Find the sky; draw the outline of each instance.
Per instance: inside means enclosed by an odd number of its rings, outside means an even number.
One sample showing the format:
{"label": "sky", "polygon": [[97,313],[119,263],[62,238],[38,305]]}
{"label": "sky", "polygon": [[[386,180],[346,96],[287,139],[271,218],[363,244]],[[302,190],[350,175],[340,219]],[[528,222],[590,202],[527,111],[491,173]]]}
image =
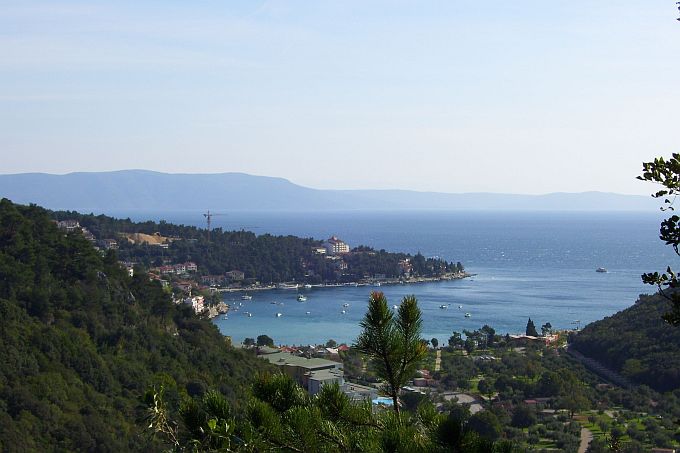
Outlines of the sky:
{"label": "sky", "polygon": [[0,173],[99,171],[145,169],[174,173],[238,172],[283,177],[307,187],[342,189],[408,189],[425,191],[530,193],[601,191],[647,195],[656,188],[636,180],[642,162],[680,150],[680,24],[674,0],[574,0],[483,2],[478,0],[418,1],[60,1],[0,1]]}

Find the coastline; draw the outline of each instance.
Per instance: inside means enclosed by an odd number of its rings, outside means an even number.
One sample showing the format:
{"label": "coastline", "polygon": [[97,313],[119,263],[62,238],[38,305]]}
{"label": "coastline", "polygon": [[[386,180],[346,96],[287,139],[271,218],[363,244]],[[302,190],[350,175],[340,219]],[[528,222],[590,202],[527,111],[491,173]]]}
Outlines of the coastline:
{"label": "coastline", "polygon": [[383,285],[393,285],[427,283],[456,280],[472,277],[476,275],[465,272],[457,272],[455,273],[449,273],[434,277],[420,277],[364,280],[356,282],[317,284],[306,286],[303,284],[287,283],[283,283],[267,285],[254,285],[246,287],[232,288],[212,288],[213,291],[221,293],[233,293],[253,291],[262,291],[279,289],[284,290],[316,289],[325,288],[353,287],[368,286],[379,287]]}

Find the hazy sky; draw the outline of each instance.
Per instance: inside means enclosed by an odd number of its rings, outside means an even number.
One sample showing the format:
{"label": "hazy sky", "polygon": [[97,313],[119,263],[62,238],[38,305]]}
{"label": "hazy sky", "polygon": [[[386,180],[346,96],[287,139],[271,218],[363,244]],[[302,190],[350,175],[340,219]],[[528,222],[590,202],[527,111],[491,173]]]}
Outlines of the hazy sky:
{"label": "hazy sky", "polygon": [[170,172],[238,172],[285,177],[299,184],[320,188],[400,188],[454,192],[483,191],[525,193],[595,190],[647,194],[655,188],[635,180],[643,160],[680,150],[680,24],[674,0],[562,1],[336,1],[58,1],[0,1],[0,173],[96,171],[139,168]]}

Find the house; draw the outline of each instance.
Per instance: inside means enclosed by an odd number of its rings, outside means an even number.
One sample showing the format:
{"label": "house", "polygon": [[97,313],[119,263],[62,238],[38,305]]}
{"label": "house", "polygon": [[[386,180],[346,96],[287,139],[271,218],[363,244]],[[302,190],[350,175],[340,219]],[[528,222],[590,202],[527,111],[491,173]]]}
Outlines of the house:
{"label": "house", "polygon": [[337,382],[341,387],[344,383],[344,377],[343,364],[338,362],[317,358],[307,358],[298,356],[285,352],[277,352],[260,354],[260,357],[265,359],[278,367],[284,373],[290,376],[293,380],[304,388],[312,395],[316,394],[324,384]]}
{"label": "house", "polygon": [[371,401],[375,400],[378,396],[378,391],[376,388],[370,387],[348,382],[347,381],[342,389],[345,394],[352,400],[357,401],[367,400]]}
{"label": "house", "polygon": [[185,265],[186,272],[197,272],[198,268],[196,263],[192,262],[187,262],[183,264]]}
{"label": "house", "polygon": [[326,254],[326,250],[327,251],[325,247],[321,246],[322,247],[313,247],[313,249],[312,249],[314,254],[318,254],[321,255]]}
{"label": "house", "polygon": [[231,281],[242,281],[244,280],[245,276],[244,272],[237,270],[232,270],[230,271],[225,273],[225,276]]}
{"label": "house", "polygon": [[204,311],[205,308],[204,303],[204,297],[202,296],[196,296],[192,297],[189,297],[184,300],[184,303],[191,306],[195,313],[198,314]]}
{"label": "house", "polygon": [[164,265],[159,268],[159,272],[162,274],[174,274],[176,273],[175,268],[174,266],[170,265]]}
{"label": "house", "polygon": [[308,358],[284,352],[270,348],[261,348],[257,351],[260,357],[279,367],[282,372],[288,375],[311,395],[316,395],[324,385],[337,384],[344,393],[353,400],[372,400],[377,398],[378,393],[377,389],[344,381],[343,363],[317,358]]}
{"label": "house", "polygon": [[350,249],[349,245],[335,236],[332,236],[324,243],[327,253],[333,255],[340,254],[349,253]]}
{"label": "house", "polygon": [[126,261],[120,261],[119,264],[127,271],[129,276],[132,277],[134,276],[134,263]]}
{"label": "house", "polygon": [[201,276],[201,281],[204,285],[213,286],[220,286],[224,284],[225,280],[225,276],[221,275],[203,275],[205,276]]}
{"label": "house", "polygon": [[119,249],[117,241],[113,239],[103,239],[99,241],[98,240],[98,245],[102,248],[106,250],[115,250]]}
{"label": "house", "polygon": [[65,220],[63,221],[57,221],[57,227],[62,230],[64,230],[67,232],[71,232],[82,229],[79,223],[79,221],[75,220]]}

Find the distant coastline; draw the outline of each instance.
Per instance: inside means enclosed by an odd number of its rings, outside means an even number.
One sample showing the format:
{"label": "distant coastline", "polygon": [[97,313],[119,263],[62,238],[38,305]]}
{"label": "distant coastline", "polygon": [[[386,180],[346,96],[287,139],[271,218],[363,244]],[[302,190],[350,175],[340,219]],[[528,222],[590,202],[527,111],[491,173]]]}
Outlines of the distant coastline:
{"label": "distant coastline", "polygon": [[314,289],[327,288],[350,287],[361,287],[365,286],[372,287],[379,287],[385,285],[409,285],[414,284],[456,280],[472,277],[477,275],[465,272],[454,272],[432,277],[417,277],[384,279],[368,281],[337,283],[330,283],[312,284],[307,287],[303,284],[290,283],[263,285],[253,285],[248,287],[228,288],[214,288],[213,291],[221,293],[229,293],[273,290],[277,289],[286,290]]}

